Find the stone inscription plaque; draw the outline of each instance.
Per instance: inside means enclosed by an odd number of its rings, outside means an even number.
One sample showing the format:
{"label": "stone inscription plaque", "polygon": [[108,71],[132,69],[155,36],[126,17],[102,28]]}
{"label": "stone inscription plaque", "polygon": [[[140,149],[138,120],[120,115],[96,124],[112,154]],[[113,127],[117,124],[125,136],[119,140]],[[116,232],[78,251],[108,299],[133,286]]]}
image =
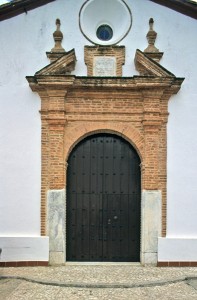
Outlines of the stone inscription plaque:
{"label": "stone inscription plaque", "polygon": [[93,71],[93,75],[96,76],[103,76],[101,77],[108,76],[116,76],[116,59],[115,57],[111,57],[97,56],[98,57],[94,57]]}

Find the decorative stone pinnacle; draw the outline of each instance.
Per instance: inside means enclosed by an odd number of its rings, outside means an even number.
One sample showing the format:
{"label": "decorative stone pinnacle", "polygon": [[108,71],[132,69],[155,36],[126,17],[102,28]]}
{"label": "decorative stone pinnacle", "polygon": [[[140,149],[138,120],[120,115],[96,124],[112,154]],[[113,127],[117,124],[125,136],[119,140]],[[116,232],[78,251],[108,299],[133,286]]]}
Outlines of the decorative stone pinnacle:
{"label": "decorative stone pinnacle", "polygon": [[62,46],[61,44],[63,39],[63,35],[61,31],[60,30],[60,26],[61,24],[60,19],[56,19],[56,30],[53,34],[54,39],[55,43],[54,49],[53,47],[51,50],[51,52],[65,52],[65,50]]}
{"label": "decorative stone pinnacle", "polygon": [[148,47],[143,51],[146,52],[159,52],[159,50],[155,47],[154,43],[155,45],[156,36],[157,38],[157,33],[153,30],[153,26],[154,22],[153,18],[150,18],[149,23],[149,30],[146,36],[148,41]]}
{"label": "decorative stone pinnacle", "polygon": [[150,18],[149,22],[150,30],[152,31],[153,30],[153,26],[154,22],[153,18]]}
{"label": "decorative stone pinnacle", "polygon": [[56,21],[57,30],[60,30],[60,26],[61,24],[60,19],[57,18]]}

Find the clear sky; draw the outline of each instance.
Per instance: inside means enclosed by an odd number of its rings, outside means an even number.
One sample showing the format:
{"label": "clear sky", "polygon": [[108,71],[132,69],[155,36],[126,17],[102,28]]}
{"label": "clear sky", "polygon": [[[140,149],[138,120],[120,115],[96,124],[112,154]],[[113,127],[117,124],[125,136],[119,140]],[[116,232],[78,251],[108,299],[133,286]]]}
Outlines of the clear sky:
{"label": "clear sky", "polygon": [[6,3],[11,2],[11,0],[0,0],[0,5]]}

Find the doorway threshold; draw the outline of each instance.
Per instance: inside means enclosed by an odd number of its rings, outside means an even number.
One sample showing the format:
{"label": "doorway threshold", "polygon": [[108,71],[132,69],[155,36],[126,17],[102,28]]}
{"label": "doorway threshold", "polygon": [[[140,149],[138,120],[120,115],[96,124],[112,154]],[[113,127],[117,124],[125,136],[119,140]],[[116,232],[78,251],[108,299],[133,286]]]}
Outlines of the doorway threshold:
{"label": "doorway threshold", "polygon": [[139,266],[139,267],[143,265],[139,262],[73,262],[69,261],[64,263],[66,264],[64,265],[79,266],[84,266],[82,265],[89,266],[113,266],[111,265],[116,266]]}

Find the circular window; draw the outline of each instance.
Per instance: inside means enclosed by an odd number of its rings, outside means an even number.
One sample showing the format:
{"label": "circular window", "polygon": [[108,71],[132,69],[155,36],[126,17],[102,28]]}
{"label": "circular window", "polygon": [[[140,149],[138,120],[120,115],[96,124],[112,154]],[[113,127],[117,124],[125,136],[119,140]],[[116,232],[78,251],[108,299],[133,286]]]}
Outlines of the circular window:
{"label": "circular window", "polygon": [[81,8],[79,14],[79,23],[80,29],[84,36],[91,42],[98,45],[114,45],[120,42],[128,33],[131,27],[132,23],[132,17],[130,9],[124,0],[84,0],[84,3]]}
{"label": "circular window", "polygon": [[99,39],[103,41],[109,41],[113,36],[113,32],[112,28],[108,25],[103,25],[99,26],[96,32],[96,34],[98,38]]}

